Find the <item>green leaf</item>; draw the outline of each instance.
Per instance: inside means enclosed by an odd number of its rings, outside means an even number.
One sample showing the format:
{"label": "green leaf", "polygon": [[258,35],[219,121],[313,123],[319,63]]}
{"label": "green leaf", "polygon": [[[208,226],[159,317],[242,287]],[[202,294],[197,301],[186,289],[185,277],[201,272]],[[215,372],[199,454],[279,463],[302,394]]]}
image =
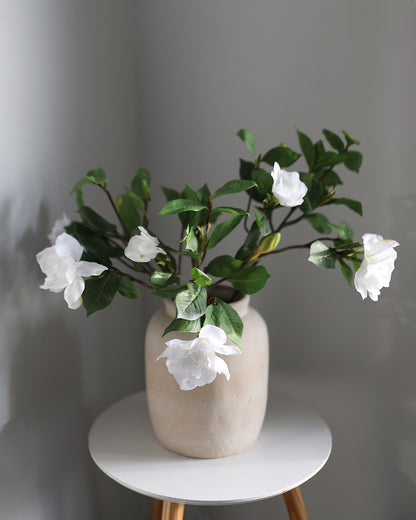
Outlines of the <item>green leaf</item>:
{"label": "green leaf", "polygon": [[93,277],[85,281],[85,288],[82,296],[83,300],[83,304],[86,309],[87,315],[88,316],[95,312],[108,306],[112,301],[119,287],[119,276],[113,271],[109,270],[99,277]]}
{"label": "green leaf", "polygon": [[338,263],[345,278],[350,286],[352,286],[352,285],[354,274],[350,266],[349,266],[340,258],[338,258]]}
{"label": "green leaf", "polygon": [[269,253],[276,249],[281,237],[280,233],[275,232],[268,235],[262,238],[259,244],[246,261],[247,263],[251,263],[257,261],[261,256]]}
{"label": "green leaf", "polygon": [[228,279],[233,286],[238,290],[245,294],[252,294],[257,292],[261,290],[264,286],[267,280],[270,276],[265,267],[263,266],[257,266],[246,269],[244,269],[238,272],[233,273]]}
{"label": "green leaf", "polygon": [[248,149],[252,155],[254,159],[256,159],[255,144],[254,136],[253,135],[250,131],[245,129],[241,129],[237,134],[237,135],[246,145]]}
{"label": "green leaf", "polygon": [[211,198],[211,194],[207,184],[205,183],[201,188],[196,191],[197,197],[198,195],[199,200],[203,205],[207,205],[208,207],[209,201],[210,196]]}
{"label": "green leaf", "polygon": [[[314,178],[312,178],[312,182],[305,197],[303,203],[300,207],[303,212],[307,214],[311,212],[318,207],[320,201],[323,193],[323,189],[321,183]],[[303,182],[303,176],[301,176],[302,180]]]}
{"label": "green leaf", "polygon": [[251,256],[256,249],[258,245],[260,237],[260,232],[257,226],[257,223],[253,223],[252,228],[248,234],[243,244],[239,249],[236,254],[236,259],[244,260]]}
{"label": "green leaf", "polygon": [[212,283],[212,279],[205,273],[196,267],[195,267],[191,270],[191,274],[194,279],[195,283],[200,286],[207,286],[211,284]]}
{"label": "green leaf", "polygon": [[182,190],[181,195],[181,199],[185,199],[193,201],[197,203],[200,203],[200,198],[194,190],[187,184],[186,184],[184,189]]}
{"label": "green leaf", "polygon": [[237,215],[250,215],[244,210],[239,208],[229,207],[220,207],[213,209],[211,212],[211,223],[215,223],[218,217],[223,213],[227,213]]}
{"label": "green leaf", "polygon": [[176,261],[172,254],[166,250],[166,254],[162,253],[158,253],[155,258],[155,261],[162,270],[163,272],[174,273],[176,272]]}
{"label": "green leaf", "polygon": [[311,245],[310,250],[310,255],[308,259],[309,261],[322,268],[329,269],[335,268],[336,257],[335,253],[332,249],[327,247],[323,242],[317,240]]}
{"label": "green leaf", "polygon": [[266,172],[265,170],[255,169],[252,173],[252,179],[256,182],[257,186],[257,191],[262,199],[269,193],[271,193],[273,184],[273,179],[270,173]]}
{"label": "green leaf", "polygon": [[201,324],[200,319],[193,320],[179,319],[177,318],[172,321],[164,331],[162,336],[164,336],[170,332],[185,332],[198,333],[201,328]]}
{"label": "green leaf", "polygon": [[214,199],[224,195],[238,193],[245,191],[253,187],[257,186],[255,181],[251,180],[244,180],[233,180],[228,182],[214,193],[213,198]]}
{"label": "green leaf", "polygon": [[354,241],[342,239],[336,239],[334,242],[334,247],[338,250],[344,250],[343,252],[344,254],[346,250],[351,251],[358,247],[361,248],[363,247],[361,243],[357,241]]}
{"label": "green leaf", "polygon": [[179,192],[173,189],[165,187],[162,187],[162,190],[168,202],[175,199],[181,198]]}
{"label": "green leaf", "polygon": [[116,231],[116,225],[112,224],[102,217],[91,208],[86,206],[81,206],[77,211],[77,212],[88,226],[99,234],[103,234],[108,232],[113,233]]}
{"label": "green leaf", "polygon": [[194,211],[194,212],[203,210],[208,209],[199,203],[186,199],[174,199],[176,200],[169,201],[162,209],[159,213],[159,215],[172,215],[180,213],[187,211]]}
{"label": "green leaf", "polygon": [[313,213],[305,216],[305,220],[307,220],[315,230],[322,234],[329,234],[333,231],[326,216],[318,213]]}
{"label": "green leaf", "polygon": [[136,206],[129,196],[126,194],[118,197],[116,201],[116,206],[122,220],[124,224],[130,235],[134,235],[138,227],[141,223],[141,217],[138,211]]}
{"label": "green leaf", "polygon": [[183,285],[174,285],[156,289],[151,291],[150,292],[150,293],[160,297],[168,299],[173,298],[175,298],[178,293],[186,289],[187,285],[185,284],[181,284]]}
{"label": "green leaf", "polygon": [[191,251],[182,251],[174,249],[167,245],[161,242],[160,246],[162,249],[170,253],[193,258],[193,259],[197,260],[199,259],[199,255],[198,254]]}
{"label": "green leaf", "polygon": [[338,135],[327,129],[324,129],[323,132],[324,135],[331,147],[338,151],[339,154],[342,154],[344,150],[344,144],[342,140]]}
{"label": "green leaf", "polygon": [[278,162],[279,166],[282,168],[289,167],[298,160],[302,155],[294,151],[282,143],[281,145],[271,149],[265,153],[261,160],[274,167],[274,162]]}
{"label": "green leaf", "polygon": [[132,190],[141,200],[146,201],[151,201],[150,187],[151,181],[151,176],[149,171],[143,168],[140,168],[135,176],[132,181]]}
{"label": "green leaf", "polygon": [[315,149],[310,138],[301,132],[297,131],[298,138],[301,149],[307,163],[311,172],[314,168],[315,158]]}
{"label": "green leaf", "polygon": [[350,146],[354,144],[356,145],[360,145],[360,141],[351,137],[347,132],[343,130],[344,131],[342,131],[346,139],[347,145]]}
{"label": "green leaf", "polygon": [[144,213],[146,213],[144,204],[143,203],[141,199],[132,191],[125,187],[125,191],[127,196],[135,206],[138,209]]}
{"label": "green leaf", "polygon": [[180,241],[181,242],[186,242],[185,247],[191,251],[194,252],[197,250],[198,246],[198,240],[195,234],[195,232],[194,228],[188,225],[184,236]]}
{"label": "green leaf", "polygon": [[180,318],[188,320],[195,320],[201,317],[205,312],[207,305],[207,296],[205,287],[200,286],[193,283],[188,283],[185,290],[178,293],[175,298],[175,304],[177,312],[177,318]]}
{"label": "green leaf", "polygon": [[344,156],[331,151],[326,151],[328,152],[325,152],[319,156],[315,163],[315,170],[317,170],[328,167],[334,166],[344,161]]}
{"label": "green leaf", "polygon": [[214,247],[238,225],[244,217],[244,215],[239,214],[215,226],[210,236],[206,249],[210,249]]}
{"label": "green leaf", "polygon": [[214,276],[221,277],[219,278],[227,277],[240,270],[243,264],[242,260],[240,260],[228,255],[222,255],[215,258],[210,262],[206,268],[206,272]]}
{"label": "green leaf", "polygon": [[150,278],[150,282],[157,288],[162,288],[170,285],[180,280],[180,276],[178,274],[174,273],[159,271],[153,271],[153,272]]}
{"label": "green leaf", "polygon": [[88,261],[96,261],[108,265],[110,262],[109,257],[121,257],[124,251],[120,248],[116,248],[109,245],[105,240],[84,224],[77,222],[73,222],[68,226],[66,227],[66,231],[72,236],[77,239],[92,258]]}
{"label": "green leaf", "polygon": [[271,228],[268,220],[266,216],[262,210],[257,207],[254,207],[254,211],[257,224],[257,225],[262,236],[265,236],[270,234],[271,232]]}
{"label": "green leaf", "polygon": [[330,186],[342,185],[343,183],[338,175],[332,170],[325,174],[324,178],[320,181],[323,187]]}
{"label": "green leaf", "polygon": [[344,163],[347,168],[353,171],[358,173],[360,169],[362,162],[363,157],[361,153],[357,151],[347,151],[344,155]]}
{"label": "green leaf", "polygon": [[239,174],[241,179],[246,180],[251,180],[252,178],[252,172],[255,167],[254,163],[246,161],[242,159],[240,159],[240,165]]}
{"label": "green leaf", "polygon": [[118,291],[120,294],[129,299],[136,299],[140,297],[140,295],[136,287],[132,281],[128,277],[124,276],[120,276],[119,280]]}
{"label": "green leaf", "polygon": [[328,204],[346,205],[348,208],[362,216],[362,206],[361,202],[354,200],[346,198],[332,198],[330,202]]}
{"label": "green leaf", "polygon": [[105,172],[102,168],[98,168],[88,172],[86,176],[79,181],[74,187],[71,192],[71,194],[80,190],[85,184],[90,183],[99,185],[103,187],[106,187],[108,181],[107,176]]}
{"label": "green leaf", "polygon": [[221,327],[227,335],[228,339],[237,345],[241,347],[241,336],[243,332],[243,323],[237,312],[228,304],[216,297],[216,305],[208,305],[205,315],[204,325],[214,325],[217,327]]}

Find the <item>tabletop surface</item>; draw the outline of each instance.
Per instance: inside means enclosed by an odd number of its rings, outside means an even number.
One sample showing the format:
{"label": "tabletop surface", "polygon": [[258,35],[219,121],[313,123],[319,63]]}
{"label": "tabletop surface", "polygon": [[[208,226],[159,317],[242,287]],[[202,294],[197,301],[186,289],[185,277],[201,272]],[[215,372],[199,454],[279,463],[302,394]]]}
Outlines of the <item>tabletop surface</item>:
{"label": "tabletop surface", "polygon": [[315,475],[325,464],[331,451],[332,441],[329,429],[323,420],[312,410],[281,394],[270,394],[265,421],[259,438],[253,446],[241,454],[217,459],[193,459],[173,453],[162,447],[154,436],[148,414],[145,391],[124,398],[107,409],[95,421],[89,434],[89,450],[94,461],[103,472],[122,485],[144,495],[164,500],[189,504],[212,505],[240,503],[259,500],[281,494],[302,484]]}

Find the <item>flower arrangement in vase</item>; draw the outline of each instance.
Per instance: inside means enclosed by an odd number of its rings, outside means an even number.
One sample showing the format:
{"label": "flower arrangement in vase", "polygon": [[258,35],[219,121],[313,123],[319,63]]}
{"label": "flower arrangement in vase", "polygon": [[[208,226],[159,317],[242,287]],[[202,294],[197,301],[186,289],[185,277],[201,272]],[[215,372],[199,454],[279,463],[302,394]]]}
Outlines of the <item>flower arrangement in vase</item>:
{"label": "flower arrangement in vase", "polygon": [[[166,367],[180,392],[199,389],[218,381],[217,374],[223,374],[226,380],[234,378],[229,366],[233,356],[244,352],[243,321],[232,302],[262,290],[270,275],[261,263],[264,258],[293,249],[309,250],[308,260],[321,268],[332,269],[338,266],[345,278],[363,297],[377,301],[382,288],[389,286],[398,243],[373,233],[364,234],[361,241],[354,240],[354,231],[346,222],[332,223],[322,212],[328,206],[343,205],[362,216],[361,202],[349,198],[336,196],[342,185],[341,177],[333,170],[339,166],[358,174],[363,156],[355,149],[360,143],[344,131],[342,138],[328,129],[322,132],[331,150],[326,149],[323,140],[315,142],[298,130],[300,153],[281,143],[262,154],[257,153],[253,133],[242,128],[237,134],[251,154],[250,160],[240,159],[239,179],[231,180],[212,192],[206,184],[196,190],[187,185],[181,190],[162,187],[167,202],[158,215],[179,217],[180,235],[178,243],[168,244],[159,239],[155,227],[150,226],[151,177],[147,169],[139,169],[130,186],[115,199],[109,191],[107,175],[102,168],[92,170],[78,182],[72,191],[76,196],[79,220],[71,221],[65,217],[57,221],[49,237],[52,244],[37,255],[37,260],[46,278],[41,288],[63,293],[69,308],[75,309],[83,305],[88,315],[108,306],[117,293],[131,300],[139,298],[143,291],[172,302],[168,322],[160,334],[161,346],[153,360],[166,360]],[[116,222],[110,222],[84,203],[83,191],[86,185],[93,185],[104,193],[113,209]],[[226,255],[212,256],[214,248],[238,226],[244,228],[245,236],[240,248]],[[307,221],[316,236],[305,244],[289,244],[286,239],[286,232],[300,221]],[[245,201],[242,207],[232,207],[223,202],[229,194],[243,193]],[[294,171],[294,164],[303,156],[308,168],[306,172]],[[171,338],[165,343],[161,335]],[[232,289],[221,293],[224,286]],[[286,243],[280,245],[283,236]]]}

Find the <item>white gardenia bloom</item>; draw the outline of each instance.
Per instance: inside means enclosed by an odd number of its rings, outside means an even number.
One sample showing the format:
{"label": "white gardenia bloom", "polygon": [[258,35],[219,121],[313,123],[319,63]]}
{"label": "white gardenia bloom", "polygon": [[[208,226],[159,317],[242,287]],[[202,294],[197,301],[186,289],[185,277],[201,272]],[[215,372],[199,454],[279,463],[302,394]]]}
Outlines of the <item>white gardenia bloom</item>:
{"label": "white gardenia bloom", "polygon": [[64,290],[64,298],[70,309],[76,309],[82,305],[82,294],[85,287],[84,277],[97,276],[107,269],[107,267],[94,262],[80,261],[83,250],[82,245],[73,237],[65,233],[61,233],[57,238],[54,245],[43,250],[36,255],[36,258],[42,271],[46,276],[44,283],[39,288],[58,293]]}
{"label": "white gardenia bloom", "polygon": [[369,233],[363,234],[364,256],[361,265],[355,274],[354,283],[356,289],[361,295],[364,300],[368,294],[373,301],[377,301],[382,287],[389,287],[392,272],[394,269],[394,262],[397,256],[397,252],[393,249],[400,244],[393,240],[384,240],[382,236]]}
{"label": "white gardenia bloom", "polygon": [[218,374],[224,374],[227,380],[231,379],[228,367],[225,361],[216,355],[216,353],[227,355],[241,354],[241,350],[236,345],[225,345],[227,338],[226,334],[221,328],[211,325],[206,325],[200,330],[198,338],[188,341],[176,339],[165,342],[168,346],[165,350],[157,359],[166,358],[166,365],[169,371],[175,378],[179,385],[181,390],[191,390],[199,386],[203,386],[214,381]]}
{"label": "white gardenia bloom", "polygon": [[282,206],[289,207],[295,207],[301,205],[303,202],[303,198],[307,192],[307,187],[300,179],[299,173],[295,171],[289,172],[280,168],[279,164],[275,161],[274,167],[271,173],[273,180],[272,192]]}
{"label": "white gardenia bloom", "polygon": [[59,235],[65,232],[65,227],[69,225],[71,222],[65,214],[64,212],[63,215],[61,219],[57,219],[54,224],[50,234],[48,236],[49,242],[53,245]]}
{"label": "white gardenia bloom", "polygon": [[166,254],[164,250],[159,247],[159,240],[155,237],[151,236],[143,226],[137,226],[142,234],[132,236],[129,241],[124,253],[126,257],[136,262],[148,262],[155,258],[158,253]]}

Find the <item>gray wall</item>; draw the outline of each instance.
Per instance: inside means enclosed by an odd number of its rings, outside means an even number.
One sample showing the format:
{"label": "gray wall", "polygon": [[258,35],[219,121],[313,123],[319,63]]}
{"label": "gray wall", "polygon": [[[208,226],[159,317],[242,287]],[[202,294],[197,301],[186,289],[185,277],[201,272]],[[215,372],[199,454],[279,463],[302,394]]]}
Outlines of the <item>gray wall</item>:
{"label": "gray wall", "polygon": [[[207,180],[213,189],[237,174],[238,158],[246,153],[234,133],[243,126],[252,130],[262,150],[283,141],[296,148],[296,127],[318,139],[321,128],[346,129],[361,140],[365,161],[360,175],[348,174],[341,194],[362,200],[365,211],[362,220],[347,210],[336,211],[336,219],[346,218],[358,234],[374,232],[399,241],[397,266],[390,289],[385,289],[379,302],[365,301],[346,284],[339,272],[324,272],[307,262],[303,252],[291,252],[266,262],[272,278],[265,290],[253,298],[253,305],[262,312],[270,327],[272,372],[281,389],[314,406],[329,423],[334,435],[334,451],[325,469],[302,488],[311,518],[333,519],[408,520],[416,517],[416,459],[415,310],[413,262],[416,187],[413,156],[415,129],[415,2],[307,2],[238,1],[177,2],[43,1],[4,3],[0,19],[1,87],[0,110],[1,211],[0,462],[0,520],[146,518],[151,503],[105,478],[90,462],[86,447],[87,430],[98,412],[119,398],[143,387],[142,346],[145,323],[158,302],[115,302],[111,308],[86,319],[83,311],[68,311],[60,295],[45,294],[36,287],[42,280],[32,255],[46,246],[48,229],[63,209],[73,217],[74,203],[66,194],[88,169],[101,165],[107,169],[117,191],[140,164],[152,170],[155,193],[159,184],[180,188],[186,181],[196,188]],[[188,508],[188,518],[245,518],[285,513],[279,497],[261,503],[223,508]],[[155,214],[163,199],[156,193],[152,225],[165,238],[175,229]],[[288,242],[312,239],[307,225],[287,237]],[[94,203],[103,204],[91,191]]]}

